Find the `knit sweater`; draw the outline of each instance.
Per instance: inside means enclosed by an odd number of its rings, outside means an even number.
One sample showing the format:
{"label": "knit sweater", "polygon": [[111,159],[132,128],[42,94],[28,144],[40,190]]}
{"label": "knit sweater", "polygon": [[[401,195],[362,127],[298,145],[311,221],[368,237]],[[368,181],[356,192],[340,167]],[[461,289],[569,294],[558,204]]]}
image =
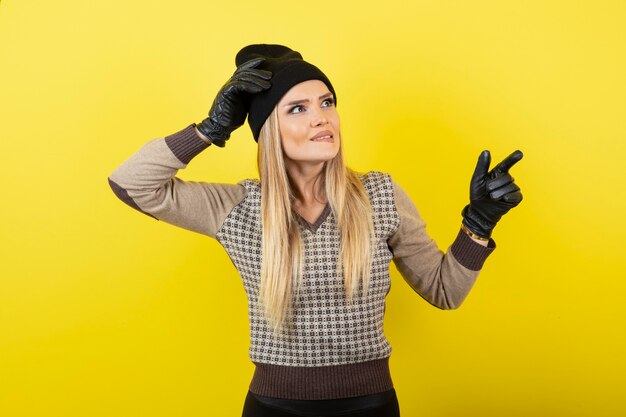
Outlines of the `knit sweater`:
{"label": "knit sweater", "polygon": [[241,276],[248,299],[250,331],[249,356],[256,366],[250,389],[255,394],[273,397],[308,400],[354,397],[393,389],[388,363],[391,347],[383,332],[385,299],[390,289],[389,266],[392,259],[400,273],[413,290],[431,304],[442,309],[453,309],[459,307],[471,289],[487,257],[496,248],[493,239],[485,248],[460,231],[447,252],[441,251],[425,229],[425,223],[407,193],[386,173],[371,171],[360,176],[373,208],[374,239],[369,290],[349,303],[345,299],[342,275],[337,273],[339,250],[339,235],[334,214],[328,204],[313,225],[296,213],[303,241],[304,265],[301,286],[287,321],[287,332],[277,337],[273,335],[259,305],[259,293],[261,258],[261,188],[258,179],[248,179],[232,184],[183,181],[175,175],[210,144],[197,137],[195,125],[191,124],[175,134],[151,140],[118,167],[109,177],[109,184],[116,195],[131,207],[154,218],[216,239],[225,249]]}

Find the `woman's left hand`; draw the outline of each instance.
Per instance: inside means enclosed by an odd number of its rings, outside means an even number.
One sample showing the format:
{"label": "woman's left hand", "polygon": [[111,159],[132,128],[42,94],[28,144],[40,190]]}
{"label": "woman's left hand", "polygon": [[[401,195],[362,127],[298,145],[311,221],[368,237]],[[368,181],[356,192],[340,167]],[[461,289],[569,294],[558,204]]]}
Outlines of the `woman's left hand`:
{"label": "woman's left hand", "polygon": [[473,233],[484,238],[490,238],[493,229],[502,216],[521,202],[523,197],[519,187],[515,184],[514,179],[509,173],[509,169],[523,157],[523,153],[519,150],[515,151],[490,171],[489,167],[491,159],[490,152],[486,150],[480,154],[470,185],[470,203],[462,210],[463,224]]}

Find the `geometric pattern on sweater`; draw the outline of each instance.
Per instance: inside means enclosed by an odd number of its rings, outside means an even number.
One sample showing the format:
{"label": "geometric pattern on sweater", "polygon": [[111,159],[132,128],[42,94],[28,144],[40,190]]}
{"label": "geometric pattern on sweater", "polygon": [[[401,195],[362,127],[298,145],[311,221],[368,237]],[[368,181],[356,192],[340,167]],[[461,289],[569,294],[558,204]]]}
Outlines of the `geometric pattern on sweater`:
{"label": "geometric pattern on sweater", "polygon": [[261,226],[260,215],[261,197],[260,182],[254,178],[239,182],[248,190],[246,197],[229,212],[216,236],[225,249],[241,276],[248,299],[248,308],[250,327],[250,341],[249,356],[253,362],[284,366],[315,367],[348,364],[387,358],[391,353],[391,347],[383,332],[383,321],[385,309],[385,299],[390,289],[389,265],[393,257],[386,240],[399,228],[400,218],[395,207],[392,182],[390,175],[377,171],[372,171],[360,176],[371,203],[374,217],[375,246],[372,251],[371,277],[367,297],[363,297],[360,290],[351,303],[347,303],[344,291],[342,274],[338,275],[336,270],[339,248],[339,235],[333,213],[329,212],[315,231],[299,223],[304,249],[304,266],[300,290],[287,321],[288,333],[275,338],[258,304],[261,258]]}

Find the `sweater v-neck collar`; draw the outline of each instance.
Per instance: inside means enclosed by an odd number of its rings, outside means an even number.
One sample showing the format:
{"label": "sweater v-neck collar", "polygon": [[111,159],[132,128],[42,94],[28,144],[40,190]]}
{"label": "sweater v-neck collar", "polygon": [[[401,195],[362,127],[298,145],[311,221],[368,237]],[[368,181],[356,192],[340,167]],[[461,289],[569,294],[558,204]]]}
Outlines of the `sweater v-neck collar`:
{"label": "sweater v-neck collar", "polygon": [[314,223],[310,223],[305,219],[296,211],[294,210],[296,217],[301,224],[312,233],[315,234],[318,229],[328,216],[331,211],[330,204],[331,203],[327,202],[322,212]]}

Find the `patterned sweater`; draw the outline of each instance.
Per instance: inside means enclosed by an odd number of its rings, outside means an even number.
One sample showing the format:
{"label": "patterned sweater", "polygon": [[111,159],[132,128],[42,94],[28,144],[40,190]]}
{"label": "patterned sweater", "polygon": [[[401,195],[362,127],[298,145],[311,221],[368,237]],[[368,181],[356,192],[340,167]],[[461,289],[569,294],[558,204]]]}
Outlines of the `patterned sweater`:
{"label": "patterned sweater", "polygon": [[215,238],[225,249],[241,276],[248,299],[250,330],[249,356],[256,366],[250,389],[255,394],[281,398],[311,400],[350,397],[377,393],[393,388],[388,361],[392,348],[383,333],[385,299],[390,287],[389,266],[392,259],[403,277],[418,294],[430,303],[442,309],[458,308],[471,289],[485,260],[496,247],[492,239],[485,248],[460,231],[445,254],[426,233],[425,224],[408,195],[388,174],[373,171],[360,175],[373,207],[375,240],[373,248],[370,286],[367,296],[357,298],[350,304],[345,300],[342,278],[336,271],[339,248],[339,235],[332,210],[328,204],[314,225],[297,215],[304,245],[304,263],[302,284],[288,321],[289,333],[274,338],[258,304],[261,258],[260,183],[255,179],[248,179],[235,184],[184,181],[174,175],[210,144],[198,137],[192,124],[175,134],[151,140],[117,168],[109,177],[109,184],[116,195],[131,207],[156,219]]}

